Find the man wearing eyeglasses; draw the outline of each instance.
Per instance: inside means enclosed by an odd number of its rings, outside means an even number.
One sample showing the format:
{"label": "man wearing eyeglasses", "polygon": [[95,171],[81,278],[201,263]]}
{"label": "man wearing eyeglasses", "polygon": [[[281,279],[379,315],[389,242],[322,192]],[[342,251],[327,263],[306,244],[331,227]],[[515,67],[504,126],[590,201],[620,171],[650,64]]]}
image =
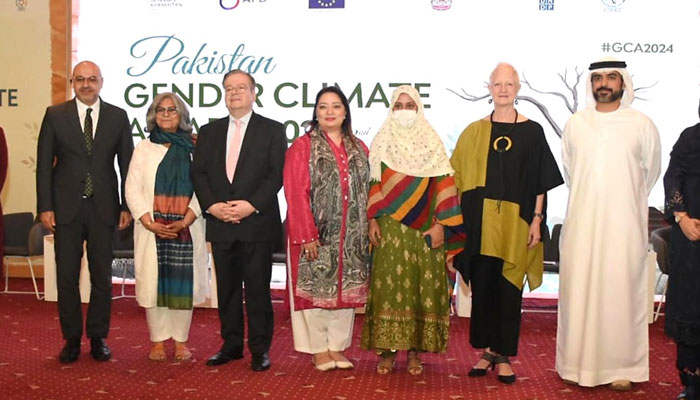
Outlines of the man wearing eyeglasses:
{"label": "man wearing eyeglasses", "polygon": [[[83,242],[87,242],[87,254],[91,285],[90,302],[88,306],[85,331],[90,340],[92,358],[100,362],[111,359],[111,351],[104,342],[109,330],[112,291],[111,286],[112,238],[116,225],[121,231],[132,222],[124,197],[124,183],[133,150],[133,142],[129,122],[125,111],[101,100],[99,94],[103,84],[100,68],[88,60],[75,65],[71,81],[75,96],[72,100],[47,108],[42,124],[38,140],[36,177],[38,214],[44,226],[54,233],[59,317],[62,333],[66,343],[59,356],[59,363],[71,363],[77,360],[80,353],[83,324],[79,282]],[[122,185],[120,190],[114,165],[117,156]]]}
{"label": "man wearing eyeglasses", "polygon": [[264,371],[270,368],[268,353],[273,334],[273,312],[270,294],[271,269],[274,246],[281,236],[281,223],[277,194],[282,186],[282,173],[287,145],[283,125],[253,112],[256,88],[254,78],[246,72],[233,69],[224,76],[225,99],[229,115],[204,126],[200,130],[193,158],[192,173],[195,191],[202,210],[206,210],[206,238],[212,245],[212,253],[216,270],[218,303],[222,337],[224,342],[220,350],[206,362],[210,366],[220,365],[243,357],[244,337],[243,292],[241,285],[245,284],[245,304],[248,320],[248,347],[252,353],[251,370]]}

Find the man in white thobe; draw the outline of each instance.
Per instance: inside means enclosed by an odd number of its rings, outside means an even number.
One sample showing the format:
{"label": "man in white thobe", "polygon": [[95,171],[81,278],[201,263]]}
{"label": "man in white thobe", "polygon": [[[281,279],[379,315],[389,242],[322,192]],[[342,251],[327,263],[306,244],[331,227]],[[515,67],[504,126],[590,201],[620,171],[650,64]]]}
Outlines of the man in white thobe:
{"label": "man in white thobe", "polygon": [[567,123],[562,139],[562,158],[566,182],[570,190],[566,218],[562,228],[560,248],[560,280],[556,359],[556,371],[566,383],[588,386],[607,384],[614,390],[630,390],[633,382],[644,382],[649,380],[647,305],[647,272],[646,268],[648,211],[647,198],[660,173],[660,143],[657,128],[648,117],[630,107],[634,97],[634,89],[624,62],[607,60],[591,64],[587,88],[589,103],[588,108],[573,115]]}

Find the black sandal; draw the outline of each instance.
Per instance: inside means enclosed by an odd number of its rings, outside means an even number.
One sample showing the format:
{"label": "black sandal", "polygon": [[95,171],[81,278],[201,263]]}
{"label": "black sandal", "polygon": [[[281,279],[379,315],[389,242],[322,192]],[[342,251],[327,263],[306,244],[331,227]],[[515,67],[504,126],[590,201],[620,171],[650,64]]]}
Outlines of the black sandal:
{"label": "black sandal", "polygon": [[[515,374],[509,375],[502,375],[498,374],[498,380],[503,383],[507,384],[511,384],[515,382],[516,380],[516,376]],[[504,356],[500,355],[502,356],[496,356],[495,359],[493,366],[495,367],[495,365],[500,364],[506,364],[510,365],[510,361],[508,357]]]}
{"label": "black sandal", "polygon": [[469,377],[478,377],[485,376],[489,368],[494,369],[497,356],[494,355],[485,351],[480,358],[489,362],[489,365],[485,368],[477,368],[475,367],[470,370],[468,374]]}

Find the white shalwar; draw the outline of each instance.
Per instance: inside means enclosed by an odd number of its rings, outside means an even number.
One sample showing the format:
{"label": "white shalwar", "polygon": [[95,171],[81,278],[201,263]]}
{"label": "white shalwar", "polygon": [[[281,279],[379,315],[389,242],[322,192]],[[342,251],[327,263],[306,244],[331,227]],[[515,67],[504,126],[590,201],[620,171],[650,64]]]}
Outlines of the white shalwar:
{"label": "white shalwar", "polygon": [[638,382],[648,381],[649,375],[647,308],[647,272],[645,264],[648,239],[648,196],[660,173],[660,143],[658,131],[650,118],[623,103],[615,112],[597,112],[593,106],[577,113],[568,121],[562,139],[562,157],[565,179],[570,190],[566,218],[562,228],[560,248],[560,278],[556,360],[556,370],[562,379],[573,381],[582,386],[596,386],[619,380]]}

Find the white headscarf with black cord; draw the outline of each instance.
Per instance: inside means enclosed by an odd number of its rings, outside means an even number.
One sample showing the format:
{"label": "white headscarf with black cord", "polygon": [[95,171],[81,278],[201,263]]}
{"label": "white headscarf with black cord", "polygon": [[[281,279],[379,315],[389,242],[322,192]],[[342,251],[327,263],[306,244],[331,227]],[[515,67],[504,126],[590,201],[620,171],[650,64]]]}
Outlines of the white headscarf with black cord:
{"label": "white headscarf with black cord", "polygon": [[630,106],[634,99],[634,89],[632,80],[626,68],[626,63],[613,58],[604,58],[599,61],[592,63],[589,68],[590,71],[588,77],[586,85],[588,102],[587,105],[588,108],[595,108],[596,102],[593,93],[591,78],[594,73],[606,75],[611,72],[618,72],[621,76],[623,80],[623,95],[621,99],[621,105],[626,107]]}

